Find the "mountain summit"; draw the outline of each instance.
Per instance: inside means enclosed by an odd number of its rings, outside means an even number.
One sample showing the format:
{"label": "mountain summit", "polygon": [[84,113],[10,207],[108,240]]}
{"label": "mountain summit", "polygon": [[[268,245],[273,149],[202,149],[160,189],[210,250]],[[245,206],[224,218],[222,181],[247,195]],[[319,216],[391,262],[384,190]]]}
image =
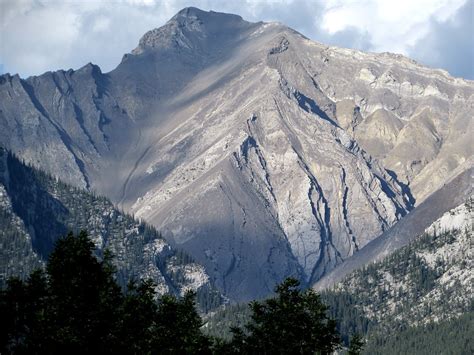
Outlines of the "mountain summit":
{"label": "mountain summit", "polygon": [[217,13],[212,11],[206,12],[193,7],[188,7],[179,12],[162,27],[147,32],[139,41],[139,46],[131,53],[139,54],[148,50],[161,50],[165,48],[179,48],[182,50],[203,50],[205,46],[211,47],[223,41],[230,41],[234,40],[237,33],[249,28],[252,24],[243,20],[240,16],[229,14]]}
{"label": "mountain summit", "polygon": [[264,296],[271,292],[275,283],[292,274],[310,285],[394,225],[416,205],[473,164],[470,137],[474,99],[473,82],[452,78],[444,71],[427,68],[400,56],[368,53],[326,46],[312,41],[284,25],[273,23],[249,23],[236,16],[188,8],[181,11],[162,27],[146,33],[132,52],[125,55],[119,66],[109,73],[101,73],[97,67],[89,65],[77,71],[59,71],[25,79],[4,75],[0,79],[0,142],[25,160],[75,185],[89,188],[107,196],[118,206],[155,225],[171,243],[184,248],[205,266],[210,278],[233,300],[246,300]]}

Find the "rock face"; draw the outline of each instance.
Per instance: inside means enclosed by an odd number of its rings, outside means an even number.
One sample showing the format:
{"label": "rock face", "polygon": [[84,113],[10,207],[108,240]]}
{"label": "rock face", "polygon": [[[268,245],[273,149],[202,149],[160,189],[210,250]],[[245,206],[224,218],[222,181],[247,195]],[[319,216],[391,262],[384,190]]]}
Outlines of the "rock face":
{"label": "rock face", "polygon": [[[468,215],[472,217],[472,198],[474,194],[472,179],[474,172],[472,168],[459,174],[446,183],[446,185],[432,194],[412,212],[406,217],[380,236],[366,245],[362,250],[346,260],[315,283],[314,288],[319,291],[330,287],[339,282],[352,272],[376,261],[381,260],[397,250],[407,245],[426,231],[431,233],[435,231],[437,225],[438,231],[442,231],[452,229],[447,227],[446,215],[450,215],[449,211],[453,209],[467,201],[471,204],[471,208]],[[463,224],[459,224],[452,227],[462,229],[469,227],[469,237],[472,238],[472,227]],[[461,222],[463,223],[468,219],[463,217]]]}
{"label": "rock face", "polygon": [[442,185],[454,169],[463,170],[470,166],[474,86],[472,82],[452,78],[443,71],[425,68],[406,58],[389,54],[370,54],[327,46],[311,41],[284,25],[273,23],[249,23],[236,16],[188,8],[181,11],[165,25],[144,35],[136,49],[125,55],[120,65],[110,73],[102,73],[97,66],[89,64],[77,71],[60,71],[24,80],[8,74],[0,77],[0,142],[27,161],[43,168],[68,182],[103,193],[122,208],[155,225],[172,243],[183,247],[205,266],[211,278],[231,299],[244,300],[264,296],[285,276],[294,275],[309,283],[313,282],[393,225],[413,207],[414,199],[421,201]]}

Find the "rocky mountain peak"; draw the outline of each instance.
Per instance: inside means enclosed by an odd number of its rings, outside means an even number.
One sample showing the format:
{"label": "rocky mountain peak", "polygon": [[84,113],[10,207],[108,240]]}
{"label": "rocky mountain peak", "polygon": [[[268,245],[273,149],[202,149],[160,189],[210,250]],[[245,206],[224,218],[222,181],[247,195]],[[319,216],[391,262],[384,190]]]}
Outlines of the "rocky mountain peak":
{"label": "rocky mountain peak", "polygon": [[238,21],[245,22],[242,17],[237,15],[231,14],[212,11],[206,11],[199,9],[195,7],[186,7],[179,11],[175,16],[171,18],[169,22],[176,22],[184,23],[193,22],[197,20],[203,23],[209,23],[215,21]]}
{"label": "rocky mountain peak", "polygon": [[194,7],[187,7],[180,11],[163,26],[149,31],[140,39],[138,47],[131,52],[134,54],[140,54],[149,50],[154,50],[174,48],[178,47],[182,49],[195,51],[203,46],[203,42],[210,40],[218,42],[229,35],[236,35],[239,31],[253,25],[243,20],[241,16],[230,14],[222,13],[211,11],[204,11]]}
{"label": "rocky mountain peak", "polygon": [[88,63],[76,71],[77,72],[81,72],[89,74],[102,74],[101,70],[99,66],[90,62]]}

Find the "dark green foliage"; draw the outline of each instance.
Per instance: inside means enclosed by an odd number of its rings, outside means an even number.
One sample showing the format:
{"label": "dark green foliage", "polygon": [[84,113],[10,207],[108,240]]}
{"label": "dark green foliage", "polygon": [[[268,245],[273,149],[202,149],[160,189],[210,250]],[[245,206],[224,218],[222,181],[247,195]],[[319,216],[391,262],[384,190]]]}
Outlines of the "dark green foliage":
{"label": "dark green foliage", "polygon": [[[395,310],[395,314],[402,314],[410,309],[425,295],[437,287],[436,280],[448,269],[445,260],[438,259],[434,267],[427,264],[423,258],[419,257],[418,253],[433,251],[445,244],[452,242],[456,231],[449,231],[438,234],[425,234],[409,245],[393,253],[382,261],[370,264],[364,268],[356,271],[342,283],[342,287],[335,291],[327,291],[322,293],[323,300],[330,306],[332,316],[339,319],[343,333],[356,333],[365,334],[380,323],[373,317],[369,319],[363,315],[362,308],[367,307],[374,310],[386,308],[386,302],[396,300],[398,308]],[[449,308],[453,306],[448,297],[438,299],[433,305],[445,313],[449,313]],[[420,321],[431,313],[430,309],[425,309],[421,314]],[[388,282],[381,277],[384,273],[389,274],[393,281]],[[379,318],[385,320],[383,314],[379,312]],[[393,284],[403,284],[394,288]],[[392,324],[390,325],[397,327],[400,325]]]}
{"label": "dark green foliage", "polygon": [[297,279],[288,279],[276,288],[277,297],[265,301],[251,303],[252,317],[244,330],[234,328],[232,341],[228,342],[205,335],[202,330],[203,323],[196,309],[196,293],[189,291],[181,298],[166,294],[157,300],[153,281],[130,282],[124,293],[115,280],[111,254],[106,251],[100,260],[94,254],[95,245],[83,231],[75,236],[71,234],[58,240],[48,260],[46,271],[39,270],[32,273],[26,281],[12,277],[0,295],[1,329],[0,354],[82,354],[86,353],[111,354],[195,354],[226,353],[263,354],[295,353],[306,354],[328,354],[338,347],[339,341],[334,322],[326,316],[327,307],[321,303],[319,296],[311,290],[301,291]]}
{"label": "dark green foliage", "polygon": [[0,314],[2,315],[1,328],[1,346],[0,351],[2,354],[9,349],[13,349],[18,353],[27,353],[29,348],[48,335],[48,329],[45,325],[47,301],[49,297],[46,285],[46,280],[42,271],[36,271],[31,274],[26,283],[17,278],[12,278],[8,280],[7,286],[6,290],[2,292],[0,299]]}
{"label": "dark green foliage", "polygon": [[239,327],[240,328],[250,321],[251,317],[251,310],[247,303],[243,304],[226,305],[225,308],[219,310],[214,314],[208,316],[204,330],[210,336],[221,338],[225,341],[230,341],[232,337],[231,328]]}
{"label": "dark green foliage", "polygon": [[196,300],[199,307],[204,313],[214,310],[221,306],[223,302],[223,298],[221,293],[217,289],[212,287],[209,285],[204,285],[198,289],[196,293]]}
{"label": "dark green foliage", "polygon": [[250,304],[252,314],[250,322],[243,328],[233,328],[233,339],[223,348],[228,352],[241,352],[251,354],[329,354],[339,347],[340,341],[336,329],[336,323],[327,317],[327,307],[320,301],[320,296],[310,289],[303,291],[299,288],[299,280],[289,278],[275,288],[277,296],[261,302],[255,301]]}
{"label": "dark green foliage", "polygon": [[[453,352],[448,349],[467,349],[467,343],[455,336],[451,337],[438,333],[438,338],[443,340],[442,344],[433,340],[438,329],[448,330],[447,326],[439,328],[433,323],[418,327],[407,327],[408,323],[417,321],[421,324],[432,318],[444,319],[458,313],[472,312],[469,305],[472,294],[463,294],[463,288],[455,282],[449,289],[437,280],[451,267],[448,261],[440,258],[433,265],[429,265],[419,254],[433,252],[444,245],[453,243],[461,232],[455,230],[441,233],[425,234],[409,245],[397,251],[381,261],[367,266],[348,277],[337,290],[322,292],[322,298],[330,309],[330,316],[336,319],[344,344],[349,345],[348,334],[360,333],[368,340],[367,347],[362,353],[377,354],[414,354],[423,353],[422,348],[431,349],[431,354],[446,353],[464,353],[461,351]],[[428,305],[420,306],[420,301],[430,293],[436,291],[441,296],[431,299]],[[431,347],[427,345],[427,339],[431,339],[438,345]],[[460,260],[454,260],[462,268],[464,263]],[[386,280],[386,275],[390,275],[390,281]],[[395,303],[394,309],[389,308]],[[408,336],[413,333],[418,336]]]}
{"label": "dark green foliage", "polygon": [[200,331],[202,323],[194,303],[195,293],[187,292],[181,300],[172,295],[166,295],[157,301],[152,281],[130,282],[125,295],[116,282],[110,254],[106,253],[100,261],[93,253],[95,246],[83,231],[77,236],[70,234],[57,242],[55,248],[49,258],[46,271],[35,271],[25,282],[17,278],[10,279],[5,290],[1,291],[0,299],[1,329],[1,343],[0,353],[79,354],[87,353],[112,354],[155,354],[210,353],[211,340]]}
{"label": "dark green foliage", "polygon": [[320,295],[329,308],[328,313],[332,318],[337,320],[337,328],[341,336],[343,343],[347,345],[350,343],[349,338],[351,334],[367,334],[375,325],[375,323],[366,317],[359,307],[359,297],[348,292],[324,292]]}
{"label": "dark green foliage", "polygon": [[205,354],[213,352],[244,353],[315,353],[329,353],[337,347],[339,341],[333,321],[326,317],[327,308],[322,304],[318,295],[312,291],[300,291],[298,280],[288,279],[276,288],[277,297],[263,302],[251,303],[252,317],[244,330],[235,329],[232,341],[228,343],[214,339],[215,343],[201,331],[203,324],[195,305],[196,293],[189,291],[180,299],[172,295],[164,295],[157,301],[152,281],[130,282],[124,294],[115,281],[111,255],[105,252],[101,260],[94,256],[95,245],[83,231],[77,236],[70,234],[57,242],[48,260],[46,272],[38,271],[32,273],[26,282],[16,278],[10,279],[0,298],[0,311],[2,315],[1,353],[36,353],[59,354],[71,353],[182,354]]}
{"label": "dark green foliage", "polygon": [[474,312],[469,312],[459,318],[438,323],[431,323],[425,326],[411,327],[399,332],[394,332],[391,336],[379,335],[370,339],[362,353],[366,354],[401,355],[409,354],[426,355],[440,354],[451,355],[469,355],[474,354],[474,343],[473,339],[474,329]]}
{"label": "dark green foliage", "polygon": [[120,318],[119,309],[122,302],[121,290],[113,278],[114,269],[108,255],[100,262],[93,254],[95,247],[84,231],[77,236],[70,234],[65,238],[57,241],[56,246],[49,258],[47,266],[48,284],[50,292],[49,302],[54,305],[54,310],[49,315],[49,321],[58,329],[51,334],[52,352],[70,352],[77,348],[83,349],[87,352],[98,350],[105,353],[110,343],[115,342],[115,336],[111,331]]}
{"label": "dark green foliage", "polygon": [[121,323],[118,327],[117,332],[117,340],[119,344],[119,348],[122,353],[131,354],[137,354],[151,349],[154,332],[154,317],[157,313],[158,306],[155,298],[154,283],[148,280],[138,283],[132,280],[129,284],[121,307]]}
{"label": "dark green foliage", "polygon": [[[329,318],[335,319],[344,346],[354,353],[358,352],[359,339],[350,339],[350,334],[360,334],[364,339],[363,354],[471,354],[473,341],[473,320],[474,302],[471,294],[462,294],[462,288],[455,281],[453,289],[443,289],[437,280],[450,266],[444,259],[437,260],[434,265],[429,265],[417,254],[436,250],[444,245],[455,242],[459,234],[457,230],[440,233],[423,235],[412,243],[379,262],[369,265],[365,268],[357,271],[345,280],[336,290],[326,291],[321,294],[321,299],[328,307]],[[207,320],[206,331],[210,335],[223,337],[227,342],[231,337],[230,327],[238,327],[237,338],[245,340],[244,324],[251,321],[252,310],[243,305],[234,305],[218,312]],[[461,318],[417,327],[408,327],[409,321],[425,322],[427,317],[453,316],[454,312],[465,313]],[[419,307],[419,300],[435,290],[441,291],[441,297],[433,299],[427,307]],[[469,259],[456,261],[461,270],[469,267]],[[396,301],[395,309],[388,313],[389,305]],[[393,281],[387,281],[384,277],[389,272]],[[420,313],[408,313],[418,306]],[[463,303],[454,299],[465,299]],[[411,318],[407,320],[407,313]]]}
{"label": "dark green foliage", "polygon": [[347,355],[357,355],[361,354],[364,344],[363,338],[356,334],[351,337],[350,344]]}
{"label": "dark green foliage", "polygon": [[210,353],[211,340],[201,332],[202,321],[200,317],[196,312],[195,301],[195,293],[189,290],[180,301],[174,297],[169,295],[163,296],[159,304],[155,326],[157,334],[161,334],[156,339],[153,344],[153,349],[160,349],[160,352],[170,354],[203,354]]}

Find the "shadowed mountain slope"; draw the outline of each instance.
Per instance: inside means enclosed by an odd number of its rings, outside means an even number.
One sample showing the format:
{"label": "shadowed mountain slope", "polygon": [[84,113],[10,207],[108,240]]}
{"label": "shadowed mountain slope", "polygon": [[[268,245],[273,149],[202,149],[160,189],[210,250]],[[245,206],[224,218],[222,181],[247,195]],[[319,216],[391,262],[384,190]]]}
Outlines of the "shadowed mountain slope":
{"label": "shadowed mountain slope", "polygon": [[109,200],[86,191],[63,183],[40,171],[23,164],[14,156],[0,148],[0,287],[4,286],[7,278],[12,276],[27,277],[36,268],[43,267],[58,238],[62,237],[71,231],[77,233],[81,230],[86,230],[96,247],[96,255],[101,258],[106,250],[112,251],[117,280],[124,288],[132,279],[151,279],[156,285],[157,293],[183,294],[188,289],[196,289],[201,307],[206,311],[220,304],[224,300],[212,285],[203,267],[197,263],[187,254],[170,246],[155,229],[114,208]]}

